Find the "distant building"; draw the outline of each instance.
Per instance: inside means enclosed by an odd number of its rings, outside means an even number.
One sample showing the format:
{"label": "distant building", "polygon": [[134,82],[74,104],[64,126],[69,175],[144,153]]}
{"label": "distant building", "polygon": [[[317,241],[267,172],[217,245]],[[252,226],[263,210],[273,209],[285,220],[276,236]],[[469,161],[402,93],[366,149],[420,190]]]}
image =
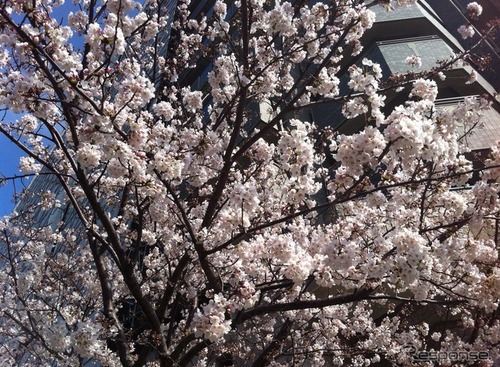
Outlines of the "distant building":
{"label": "distant building", "polygon": [[[465,50],[461,42],[451,32],[434,10],[434,6],[441,11],[449,6],[454,6],[454,0],[419,0],[416,5],[405,8],[398,8],[391,12],[387,12],[380,6],[372,7],[377,16],[375,25],[366,32],[363,38],[364,51],[353,61],[360,63],[364,57],[380,64],[383,72],[383,77],[386,81],[391,75],[429,70],[438,66],[440,61],[449,61],[455,54]],[[500,79],[497,71],[486,80],[479,71],[476,81],[466,84],[473,70],[472,66],[456,66],[444,73],[446,77],[445,81],[437,80],[439,88],[437,106],[446,106],[455,105],[468,96],[489,96],[493,102],[492,108],[484,117],[468,140],[468,147],[472,150],[488,149],[500,139],[500,103],[494,98],[497,90],[493,84],[497,85]],[[309,110],[309,119],[322,126],[331,126],[343,133],[353,133],[365,125],[363,120],[357,124],[350,120],[348,124],[342,114],[340,104],[331,104]],[[390,111],[395,106],[404,102],[404,94],[388,92],[386,102],[386,111]],[[455,16],[453,26],[457,28],[466,21],[459,11],[448,14],[448,27]],[[423,63],[419,69],[405,63],[405,58],[414,55],[420,57]],[[343,76],[344,86],[347,81],[347,76]],[[500,4],[494,0],[493,4]]]}
{"label": "distant building", "polygon": [[[475,53],[488,55],[491,59],[484,67],[482,74],[485,79],[498,91],[500,90],[500,79],[499,75],[500,65],[500,1],[496,0],[477,0],[483,8],[483,13],[478,19],[470,20],[477,32],[473,37],[465,40],[461,38],[457,30],[460,26],[468,21],[466,16],[467,12],[466,7],[470,0],[426,0],[432,11],[434,18],[452,34],[464,48],[468,48],[478,43],[483,35],[485,34],[486,28],[495,27],[496,31],[491,35],[475,49]],[[491,23],[496,21],[496,25]]]}

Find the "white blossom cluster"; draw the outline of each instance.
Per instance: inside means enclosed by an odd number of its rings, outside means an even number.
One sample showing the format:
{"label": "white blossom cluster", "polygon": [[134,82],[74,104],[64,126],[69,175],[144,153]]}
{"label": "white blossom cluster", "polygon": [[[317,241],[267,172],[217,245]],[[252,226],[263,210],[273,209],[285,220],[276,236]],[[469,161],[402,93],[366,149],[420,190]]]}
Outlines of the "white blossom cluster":
{"label": "white blossom cluster", "polygon": [[472,2],[467,5],[466,9],[470,16],[475,18],[479,17],[482,13],[483,11],[483,7],[479,4],[476,2]]}
{"label": "white blossom cluster", "polygon": [[[498,237],[500,145],[494,147],[478,170],[468,157],[467,139],[490,105],[482,98],[466,98],[454,107],[436,108],[439,81],[426,78],[424,70],[388,79],[380,65],[360,55],[363,50],[363,35],[376,21],[370,4],[352,0],[321,2],[216,1],[213,10],[192,18],[190,1],[179,1],[173,15],[161,1],[110,0],[104,3],[72,0],[66,21],[57,21],[62,0],[6,0],[0,10],[0,105],[20,116],[10,123],[4,116],[0,131],[28,153],[18,164],[22,175],[44,177],[57,183],[45,188],[36,178],[13,214],[0,220],[0,366],[74,366],[91,363],[107,366],[212,366],[231,361],[235,366],[414,365],[405,347],[410,343],[421,350],[487,350],[498,359],[500,287]],[[317,111],[343,111],[327,117],[340,131],[313,123]],[[415,0],[383,1],[388,9],[415,4]],[[422,60],[414,54],[401,61],[418,70]],[[479,17],[482,7],[471,2],[467,12]],[[465,38],[473,35],[467,24],[461,32]],[[444,75],[446,65],[429,76]],[[161,31],[172,27],[169,40]]]}
{"label": "white blossom cluster", "polygon": [[406,64],[414,67],[419,68],[422,66],[422,62],[421,58],[415,55],[411,55],[413,56],[408,56],[405,60],[405,62]]}
{"label": "white blossom cluster", "polygon": [[461,25],[457,30],[462,38],[465,39],[473,37],[475,33],[474,27],[471,25]]}
{"label": "white blossom cluster", "polygon": [[202,312],[197,312],[194,317],[193,321],[198,335],[202,335],[210,341],[213,342],[219,341],[226,334],[231,330],[231,320],[225,320],[225,308],[228,302],[217,295],[205,306],[204,305]]}
{"label": "white blossom cluster", "polygon": [[[469,19],[473,21],[479,18],[483,12],[483,7],[477,2],[470,2],[466,7],[466,14]],[[473,24],[469,23],[460,26],[457,30],[461,37],[464,39],[472,38],[476,32]]]}

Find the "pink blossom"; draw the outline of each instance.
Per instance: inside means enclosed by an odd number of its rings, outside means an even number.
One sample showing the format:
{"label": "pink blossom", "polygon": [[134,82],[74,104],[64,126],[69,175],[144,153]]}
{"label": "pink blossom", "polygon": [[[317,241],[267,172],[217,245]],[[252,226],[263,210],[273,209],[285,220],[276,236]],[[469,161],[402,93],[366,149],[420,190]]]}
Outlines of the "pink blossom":
{"label": "pink blossom", "polygon": [[472,38],[475,33],[475,31],[472,25],[461,25],[458,29],[459,34],[460,34],[463,39]]}
{"label": "pink blossom", "polygon": [[420,57],[413,55],[411,56],[410,56],[405,59],[405,63],[414,67],[419,68],[422,66],[422,61]]}
{"label": "pink blossom", "polygon": [[[483,120],[490,104],[477,96],[439,103],[437,79],[444,79],[448,63],[429,71],[415,69],[404,75],[383,75],[382,66],[362,55],[367,30],[375,24],[380,4],[360,1],[296,2],[285,0],[216,1],[212,10],[195,1],[74,1],[61,9],[62,0],[8,1],[1,7],[0,100],[4,112],[0,132],[26,153],[19,163],[20,173],[0,179],[22,188],[14,214],[0,219],[0,365],[43,366],[219,365],[323,366],[329,364],[360,366],[375,364],[414,365],[406,346],[444,350],[488,351],[497,359],[500,327],[495,320],[500,302],[500,272],[498,268],[497,218],[500,211],[500,144],[491,148],[480,169],[469,156],[470,136]],[[415,0],[382,1],[387,8],[414,5]],[[422,60],[411,54],[403,63],[421,69]],[[467,11],[478,15],[482,8],[472,3]],[[465,36],[474,30],[464,25]],[[459,55],[448,64],[458,65]]]}
{"label": "pink blossom", "polygon": [[468,4],[466,8],[469,16],[474,19],[478,18],[482,13],[483,11],[483,7],[476,2],[472,2]]}

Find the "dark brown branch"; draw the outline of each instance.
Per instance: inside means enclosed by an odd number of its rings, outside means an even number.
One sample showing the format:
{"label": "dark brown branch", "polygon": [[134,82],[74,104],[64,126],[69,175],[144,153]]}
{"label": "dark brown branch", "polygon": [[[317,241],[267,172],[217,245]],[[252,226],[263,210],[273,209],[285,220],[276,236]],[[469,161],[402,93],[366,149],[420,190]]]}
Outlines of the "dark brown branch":
{"label": "dark brown branch", "polygon": [[191,333],[182,338],[177,344],[176,348],[174,350],[170,355],[171,359],[175,361],[179,359],[179,358],[186,349],[189,344],[196,339],[194,333]]}
{"label": "dark brown branch", "polygon": [[369,288],[362,288],[352,293],[324,299],[310,300],[299,300],[286,303],[278,303],[260,306],[258,306],[247,311],[242,312],[238,318],[238,322],[243,322],[256,316],[278,312],[316,308],[321,308],[336,305],[351,303],[362,300],[368,299],[370,294],[374,290]]}
{"label": "dark brown branch", "polygon": [[205,250],[202,243],[198,241],[193,228],[192,227],[186,212],[182,204],[169,182],[162,178],[160,173],[155,169],[155,173],[167,189],[180,213],[184,225],[188,231],[203,270],[210,286],[217,292],[222,292],[222,285],[220,280],[215,274],[210,264],[207,259]]}
{"label": "dark brown branch", "polygon": [[[212,195],[208,204],[202,224],[202,227],[207,228],[210,226],[217,208],[218,203],[226,186],[230,171],[234,161],[232,155],[237,144],[237,140],[240,134],[240,130],[243,123],[243,118],[245,106],[247,98],[247,86],[241,86],[239,94],[238,104],[236,110],[236,117],[233,126],[233,130],[223,158],[224,164],[222,168]],[[243,41],[243,74],[247,73],[248,65],[248,41],[249,43],[248,34],[248,5],[246,0],[243,0],[241,7],[241,16]]]}
{"label": "dark brown branch", "polygon": [[424,183],[441,181],[477,172],[480,172],[491,169],[499,168],[500,165],[496,165],[488,167],[475,169],[459,173],[453,173],[445,176],[435,177],[431,177],[415,180],[415,179],[403,182],[396,183],[383,186],[379,186],[369,190],[359,192],[351,196],[342,196],[334,200],[309,208],[301,210],[286,216],[251,228],[236,235],[224,243],[205,252],[208,256],[222,250],[232,245],[235,245],[248,238],[253,234],[258,232],[264,229],[269,228],[307,214],[325,209],[335,205],[340,204],[363,197],[370,194],[377,192],[404,186],[412,186]]}
{"label": "dark brown branch", "polygon": [[467,303],[467,300],[443,300],[433,299],[417,300],[410,298],[396,296],[384,295],[375,295],[373,296],[368,296],[367,299],[372,300],[388,300],[399,301],[408,303],[425,304],[450,305],[455,305]]}
{"label": "dark brown branch", "polygon": [[201,341],[194,346],[189,350],[186,353],[179,362],[176,366],[183,367],[187,366],[190,362],[192,362],[193,358],[197,355],[204,349],[210,346],[211,343],[207,341]]}
{"label": "dark brown branch", "polygon": [[187,266],[191,260],[190,256],[186,252],[181,258],[178,263],[172,275],[169,279],[162,298],[156,311],[158,318],[163,319],[169,303],[173,295],[175,288],[177,284],[181,278],[182,274]]}
{"label": "dark brown branch", "polygon": [[293,323],[288,318],[283,324],[278,332],[274,338],[253,363],[251,367],[264,367],[270,363],[276,356],[279,352],[280,348],[289,334]]}
{"label": "dark brown branch", "polygon": [[96,240],[89,237],[89,243],[101,286],[101,293],[104,310],[104,314],[108,319],[112,320],[113,324],[118,330],[118,337],[114,338],[117,348],[121,363],[125,367],[131,367],[133,363],[125,334],[121,324],[117,317],[113,300],[113,293],[108,274],[108,271],[103,263],[102,252],[97,246]]}
{"label": "dark brown branch", "polygon": [[108,236],[108,240],[111,246],[116,253],[118,262],[117,264],[125,283],[147,318],[156,334],[160,337],[158,341],[158,347],[160,355],[167,356],[167,347],[162,332],[161,322],[156,313],[151,302],[147,298],[143,292],[140,284],[134,272],[133,266],[127,256],[121,245],[121,242],[112,222],[102,206],[100,202],[88,181],[86,176],[82,169],[78,169],[77,174],[80,184],[93,211],[101,223]]}

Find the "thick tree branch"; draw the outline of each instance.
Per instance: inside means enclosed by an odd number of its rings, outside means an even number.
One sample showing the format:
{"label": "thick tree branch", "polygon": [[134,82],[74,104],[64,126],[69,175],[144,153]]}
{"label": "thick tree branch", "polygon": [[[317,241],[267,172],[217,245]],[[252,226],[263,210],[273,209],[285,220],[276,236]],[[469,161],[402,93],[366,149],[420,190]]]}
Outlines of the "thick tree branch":
{"label": "thick tree branch", "polygon": [[[216,184],[207,207],[204,218],[203,217],[202,227],[208,228],[213,220],[217,207],[218,202],[221,198],[227,182],[234,160],[232,156],[233,152],[236,147],[238,139],[241,133],[240,129],[241,129],[243,123],[244,111],[246,106],[248,86],[240,86],[238,103],[236,109],[236,116],[233,124],[231,136],[224,155],[224,164],[221,170]],[[242,56],[243,62],[243,74],[245,75],[248,70],[248,44],[249,40],[248,19],[248,5],[246,0],[242,0],[241,9],[242,34],[243,52]]]}
{"label": "thick tree branch", "polygon": [[257,358],[252,365],[252,367],[263,367],[267,366],[270,362],[274,360],[277,355],[290,332],[293,324],[288,318],[283,323],[278,332],[273,339]]}
{"label": "thick tree branch", "polygon": [[364,287],[352,293],[324,299],[312,300],[300,300],[283,303],[277,303],[266,305],[258,306],[247,311],[243,311],[239,316],[235,322],[241,323],[254,317],[279,312],[308,309],[313,308],[320,308],[337,305],[356,302],[362,300],[368,299],[370,294],[375,290]]}

